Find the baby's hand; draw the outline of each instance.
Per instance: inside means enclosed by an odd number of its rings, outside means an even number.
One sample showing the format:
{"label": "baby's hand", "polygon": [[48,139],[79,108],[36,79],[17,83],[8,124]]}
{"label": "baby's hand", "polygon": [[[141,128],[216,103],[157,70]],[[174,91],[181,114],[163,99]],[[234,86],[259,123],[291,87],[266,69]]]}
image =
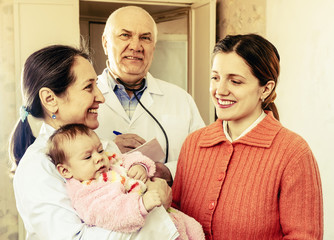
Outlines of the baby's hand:
{"label": "baby's hand", "polygon": [[161,206],[162,202],[160,198],[160,196],[157,190],[150,190],[152,191],[147,191],[143,196],[143,202],[144,206],[147,211],[147,212],[151,211],[154,207]]}
{"label": "baby's hand", "polygon": [[135,179],[136,180],[140,180],[144,182],[144,183],[146,182],[148,177],[147,174],[146,170],[143,166],[139,165],[132,165],[128,171],[127,175],[131,178]]}

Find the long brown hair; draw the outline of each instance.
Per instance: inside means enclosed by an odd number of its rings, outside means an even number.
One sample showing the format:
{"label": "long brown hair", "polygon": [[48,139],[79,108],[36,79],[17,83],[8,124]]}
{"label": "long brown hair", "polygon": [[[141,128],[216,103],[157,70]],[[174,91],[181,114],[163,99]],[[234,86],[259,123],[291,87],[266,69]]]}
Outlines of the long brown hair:
{"label": "long brown hair", "polygon": [[[44,114],[39,95],[39,90],[44,87],[51,89],[57,96],[64,94],[69,86],[75,81],[75,76],[72,71],[72,67],[75,62],[76,57],[80,56],[89,59],[88,55],[84,49],[77,49],[69,46],[61,45],[52,45],[39,50],[30,55],[27,59],[24,66],[21,85],[24,104],[24,108],[28,113],[37,118],[43,118]],[[9,153],[14,165],[12,170],[13,172],[15,168],[19,163],[26,150],[35,140],[30,126],[27,119],[19,119],[14,129],[10,139]]]}
{"label": "long brown hair", "polygon": [[213,52],[213,56],[221,52],[227,53],[231,52],[235,52],[246,61],[252,72],[252,73],[259,81],[260,86],[266,85],[268,81],[275,81],[275,86],[270,94],[264,101],[262,104],[262,109],[272,111],[275,118],[279,121],[279,115],[274,101],[276,97],[276,88],[279,74],[280,70],[280,57],[278,52],[274,45],[264,38],[256,34],[249,34],[245,35],[228,35],[223,39],[216,43]]}

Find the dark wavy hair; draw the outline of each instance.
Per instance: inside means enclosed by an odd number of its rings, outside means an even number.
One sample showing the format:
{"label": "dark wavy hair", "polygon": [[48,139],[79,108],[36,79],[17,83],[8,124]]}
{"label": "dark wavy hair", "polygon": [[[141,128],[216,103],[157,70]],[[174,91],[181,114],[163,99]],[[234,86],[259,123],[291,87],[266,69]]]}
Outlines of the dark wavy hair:
{"label": "dark wavy hair", "polygon": [[[89,56],[84,48],[80,49],[63,45],[51,45],[35,52],[28,57],[25,63],[22,75],[22,80],[21,84],[24,106],[29,114],[37,118],[44,118],[44,114],[41,102],[39,96],[39,90],[44,87],[48,88],[54,92],[58,97],[65,93],[67,89],[75,80],[75,75],[72,70],[72,67],[76,61],[76,57],[80,56],[90,60]],[[9,144],[9,149],[10,157],[13,162],[12,172],[19,163],[26,150],[35,140],[35,138],[32,133],[32,131],[27,118],[23,122],[19,119],[12,133]]]}
{"label": "dark wavy hair", "polygon": [[250,68],[252,73],[259,81],[260,86],[266,85],[268,81],[275,81],[275,86],[270,95],[266,98],[262,104],[262,109],[272,111],[275,118],[279,121],[279,115],[274,101],[276,97],[276,88],[279,74],[280,70],[280,57],[278,52],[274,45],[264,38],[256,34],[247,34],[245,35],[228,35],[223,39],[216,43],[213,52],[213,57],[217,54],[222,52],[225,53],[236,52],[239,56],[243,58]]}

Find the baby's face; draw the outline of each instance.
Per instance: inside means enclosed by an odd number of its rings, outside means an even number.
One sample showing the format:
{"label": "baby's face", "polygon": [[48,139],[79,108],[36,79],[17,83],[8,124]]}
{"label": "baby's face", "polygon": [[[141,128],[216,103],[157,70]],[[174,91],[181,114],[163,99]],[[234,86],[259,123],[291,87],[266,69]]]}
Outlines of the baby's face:
{"label": "baby's face", "polygon": [[110,162],[103,148],[102,144],[96,134],[91,135],[93,136],[82,135],[78,135],[74,140],[69,141],[65,145],[65,151],[67,158],[66,168],[71,173],[72,177],[80,181],[96,179],[104,172],[108,171],[110,167]]}

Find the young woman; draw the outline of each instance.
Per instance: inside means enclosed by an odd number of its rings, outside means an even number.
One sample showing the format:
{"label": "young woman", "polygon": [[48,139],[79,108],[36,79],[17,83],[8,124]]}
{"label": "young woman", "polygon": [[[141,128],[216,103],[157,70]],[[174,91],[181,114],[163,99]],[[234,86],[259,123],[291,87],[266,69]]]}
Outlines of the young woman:
{"label": "young woman", "polygon": [[215,106],[218,119],[215,123],[188,136],[181,150],[173,190],[173,202],[175,207],[194,218],[202,224],[207,239],[244,239],[322,239],[323,231],[323,212],[320,176],[316,161],[307,143],[298,135],[282,126],[274,102],[276,95],[275,90],[280,69],[278,52],[271,43],[258,34],[228,36],[219,42],[214,47],[210,89],[212,100]]}
{"label": "young woman", "polygon": [[[27,232],[27,239],[46,239],[50,240],[69,239],[127,239],[131,238],[140,239],[147,239],[147,234],[152,234],[159,239],[163,233],[167,238],[175,233],[175,227],[171,220],[149,225],[153,227],[143,228],[141,232],[133,234],[127,234],[105,230],[101,228],[89,226],[82,222],[73,208],[65,188],[65,180],[59,173],[45,152],[48,139],[56,129],[66,124],[75,123],[83,124],[92,129],[96,129],[100,125],[97,119],[99,105],[104,102],[104,97],[96,86],[97,76],[85,53],[71,47],[59,45],[54,45],[42,49],[32,54],[26,61],[23,72],[22,89],[24,104],[21,110],[21,116],[11,138],[11,151],[17,167],[13,180],[15,197],[18,211],[22,218]],[[44,121],[39,134],[36,139],[33,135],[27,117],[28,113]],[[167,201],[170,190],[165,181],[156,180],[156,188],[165,195],[164,201]],[[120,151],[110,142],[103,142],[103,146],[115,153]],[[150,213],[145,221],[150,221]]]}

